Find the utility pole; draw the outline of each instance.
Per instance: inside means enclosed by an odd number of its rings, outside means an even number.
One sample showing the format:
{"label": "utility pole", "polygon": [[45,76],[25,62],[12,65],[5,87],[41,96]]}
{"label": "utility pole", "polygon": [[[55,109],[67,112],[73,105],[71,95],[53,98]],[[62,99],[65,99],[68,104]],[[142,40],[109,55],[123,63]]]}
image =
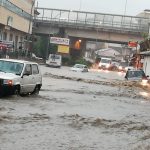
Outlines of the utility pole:
{"label": "utility pole", "polygon": [[36,0],[32,1],[32,2],[30,14],[29,25],[27,37],[27,48],[26,57],[28,55],[29,47],[30,38],[32,33],[30,33],[31,31],[31,25],[33,22],[33,14],[34,12],[33,11],[35,3]]}

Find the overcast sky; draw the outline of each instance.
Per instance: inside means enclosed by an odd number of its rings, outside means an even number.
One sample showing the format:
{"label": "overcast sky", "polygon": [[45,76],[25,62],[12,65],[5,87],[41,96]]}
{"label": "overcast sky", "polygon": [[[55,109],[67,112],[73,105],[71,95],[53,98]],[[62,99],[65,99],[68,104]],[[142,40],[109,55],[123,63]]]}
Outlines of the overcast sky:
{"label": "overcast sky", "polygon": [[[76,10],[86,11],[102,13],[121,14],[124,15],[124,14],[134,16],[146,9],[150,9],[150,0],[35,0],[38,1],[38,5],[39,7],[54,8],[59,9]],[[125,5],[126,7],[126,12],[125,9]]]}

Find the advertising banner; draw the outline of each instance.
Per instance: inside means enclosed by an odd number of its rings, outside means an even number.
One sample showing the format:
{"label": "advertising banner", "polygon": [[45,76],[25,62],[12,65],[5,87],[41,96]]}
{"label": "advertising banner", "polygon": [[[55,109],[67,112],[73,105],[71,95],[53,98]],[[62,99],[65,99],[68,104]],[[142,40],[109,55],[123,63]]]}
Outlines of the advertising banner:
{"label": "advertising banner", "polygon": [[0,40],[0,50],[4,49],[2,50],[6,49],[10,49],[13,48],[13,41],[8,41]]}
{"label": "advertising banner", "polygon": [[50,37],[50,43],[61,45],[69,45],[69,39],[67,38],[54,37]]}
{"label": "advertising banner", "polygon": [[68,54],[69,52],[69,46],[59,45],[58,46],[58,52],[61,53]]}

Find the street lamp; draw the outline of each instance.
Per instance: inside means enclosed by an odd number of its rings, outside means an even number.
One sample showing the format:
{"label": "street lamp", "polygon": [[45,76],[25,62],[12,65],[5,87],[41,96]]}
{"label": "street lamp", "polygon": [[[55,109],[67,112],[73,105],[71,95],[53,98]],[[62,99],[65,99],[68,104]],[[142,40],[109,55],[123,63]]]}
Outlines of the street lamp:
{"label": "street lamp", "polygon": [[126,15],[127,1],[127,0],[125,2],[124,16]]}
{"label": "street lamp", "polygon": [[80,0],[79,11],[81,10],[82,4],[82,0]]}

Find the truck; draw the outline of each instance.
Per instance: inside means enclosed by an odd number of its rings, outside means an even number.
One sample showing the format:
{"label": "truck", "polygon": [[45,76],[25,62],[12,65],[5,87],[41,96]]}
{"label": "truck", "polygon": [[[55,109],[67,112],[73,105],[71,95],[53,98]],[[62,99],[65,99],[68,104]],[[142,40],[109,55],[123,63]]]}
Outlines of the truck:
{"label": "truck", "polygon": [[111,62],[112,64],[112,59],[110,58],[101,57],[99,64],[99,69],[105,69],[110,70],[112,67]]}
{"label": "truck", "polygon": [[47,60],[46,61],[46,65],[48,66],[57,67],[61,67],[62,63],[62,56],[58,54],[49,54],[49,56]]}

